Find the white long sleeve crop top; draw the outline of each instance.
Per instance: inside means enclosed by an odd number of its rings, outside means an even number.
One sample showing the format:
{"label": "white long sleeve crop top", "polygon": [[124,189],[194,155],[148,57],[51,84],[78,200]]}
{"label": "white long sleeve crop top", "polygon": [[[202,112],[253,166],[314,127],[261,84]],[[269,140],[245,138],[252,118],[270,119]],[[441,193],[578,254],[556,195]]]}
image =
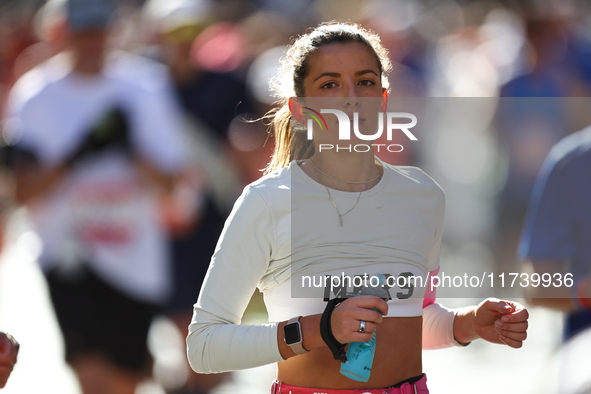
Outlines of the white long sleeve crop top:
{"label": "white long sleeve crop top", "polygon": [[[247,186],[235,205],[225,224],[196,304],[187,339],[188,358],[193,369],[202,373],[212,373],[247,368],[282,361],[277,342],[277,323],[295,317],[322,313],[328,299],[337,296],[349,296],[361,290],[354,285],[372,277],[391,278],[386,285],[391,298],[387,316],[422,316],[425,287],[420,285],[429,272],[438,269],[445,205],[443,190],[419,168],[394,166],[381,162],[385,172],[378,184],[371,189],[362,193],[331,190],[331,195],[341,214],[356,206],[343,217],[343,227],[339,225],[339,217],[325,187],[311,179],[294,160],[288,167],[270,174]],[[427,321],[430,328],[438,328],[440,339],[432,341],[429,347],[453,346],[453,312],[439,308],[436,303],[424,309],[432,312]],[[269,315],[270,325],[240,326],[243,314],[255,288],[262,292]],[[395,278],[413,276],[417,282],[411,285]],[[327,286],[317,286],[324,278],[328,278]],[[347,278],[359,278],[349,286]],[[336,283],[338,276],[345,285]]]}

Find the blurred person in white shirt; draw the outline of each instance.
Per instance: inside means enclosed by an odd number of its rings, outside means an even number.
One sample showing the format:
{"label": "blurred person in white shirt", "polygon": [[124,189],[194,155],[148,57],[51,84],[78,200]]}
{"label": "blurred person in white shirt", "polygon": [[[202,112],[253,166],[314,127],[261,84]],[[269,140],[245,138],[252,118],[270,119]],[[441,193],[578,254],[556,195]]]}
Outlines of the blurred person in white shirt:
{"label": "blurred person in white shirt", "polygon": [[146,342],[148,330],[153,318],[169,296],[172,286],[165,231],[158,223],[157,197],[172,190],[186,158],[178,113],[165,90],[142,82],[131,70],[125,72],[123,63],[107,63],[109,26],[115,11],[115,2],[106,0],[50,0],[56,41],[63,44],[62,51],[26,74],[17,82],[10,95],[7,107],[5,137],[10,145],[7,160],[15,172],[15,199],[28,208],[32,224],[44,243],[40,262],[47,279],[52,300],[65,339],[67,360],[74,369],[84,393],[133,393],[139,381],[151,375],[150,360]]}

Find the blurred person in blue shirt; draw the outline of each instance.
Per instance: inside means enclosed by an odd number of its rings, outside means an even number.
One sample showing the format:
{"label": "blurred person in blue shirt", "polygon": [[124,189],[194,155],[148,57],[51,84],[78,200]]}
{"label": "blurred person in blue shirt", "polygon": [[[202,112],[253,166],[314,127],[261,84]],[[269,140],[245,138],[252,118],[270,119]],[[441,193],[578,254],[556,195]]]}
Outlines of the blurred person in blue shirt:
{"label": "blurred person in blue shirt", "polygon": [[528,44],[523,54],[524,72],[506,83],[501,90],[500,112],[499,143],[505,153],[508,166],[505,181],[499,196],[499,239],[497,243],[499,270],[510,271],[514,269],[514,258],[518,240],[528,203],[539,169],[552,146],[575,130],[579,129],[582,125],[574,125],[566,101],[557,98],[584,96],[591,91],[591,80],[586,75],[584,57],[580,55],[582,48],[581,35],[575,28],[572,20],[557,12],[546,11],[544,15],[539,15],[532,9],[525,16],[525,31]]}
{"label": "blurred person in blue shirt", "polygon": [[[173,320],[182,336],[188,335],[188,327],[191,317],[191,307],[196,301],[225,220],[242,186],[239,180],[239,171],[232,159],[227,137],[228,127],[234,118],[248,109],[245,84],[235,73],[210,70],[200,66],[193,58],[195,40],[216,21],[212,11],[213,3],[208,0],[147,0],[142,10],[142,21],[152,46],[144,49],[146,55],[160,61],[170,74],[174,99],[180,104],[183,120],[183,129],[191,156],[190,164],[183,171],[174,193],[163,201],[164,218],[168,229],[173,269],[174,288],[166,309],[166,315]],[[193,372],[185,361],[186,379],[182,382],[165,382],[171,392],[187,394],[203,394],[209,392],[226,378],[228,374],[199,375]]]}
{"label": "blurred person in blue shirt", "polygon": [[572,286],[567,283],[558,288],[540,286],[526,288],[526,296],[530,304],[560,310],[567,313],[564,330],[564,339],[569,338],[591,325],[591,210],[589,206],[591,199],[591,126],[563,139],[552,148],[543,165],[534,188],[519,248],[519,257],[525,261],[525,272],[551,275],[555,279],[557,274],[563,278],[569,273],[573,277]]}

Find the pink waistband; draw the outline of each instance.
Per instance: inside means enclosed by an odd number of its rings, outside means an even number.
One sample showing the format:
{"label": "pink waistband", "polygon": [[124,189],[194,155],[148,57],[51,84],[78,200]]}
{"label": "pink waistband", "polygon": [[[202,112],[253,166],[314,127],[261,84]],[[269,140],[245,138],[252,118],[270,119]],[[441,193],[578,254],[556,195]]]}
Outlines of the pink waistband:
{"label": "pink waistband", "polygon": [[426,375],[423,374],[422,378],[413,383],[405,383],[400,386],[401,387],[376,389],[326,389],[312,388],[288,385],[282,383],[276,380],[273,383],[271,389],[271,394],[428,394],[427,381]]}

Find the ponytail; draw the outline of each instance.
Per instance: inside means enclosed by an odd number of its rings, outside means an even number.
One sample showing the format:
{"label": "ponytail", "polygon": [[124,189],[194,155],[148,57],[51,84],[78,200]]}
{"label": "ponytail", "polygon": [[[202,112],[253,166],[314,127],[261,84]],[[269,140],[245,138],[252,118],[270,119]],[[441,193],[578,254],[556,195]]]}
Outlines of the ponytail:
{"label": "ponytail", "polygon": [[273,129],[275,140],[274,151],[270,162],[265,169],[264,173],[267,174],[274,171],[288,166],[292,160],[298,160],[307,159],[313,156],[315,150],[313,141],[307,139],[306,130],[297,124],[293,119],[287,102],[272,111],[266,116],[273,119],[269,127]]}

